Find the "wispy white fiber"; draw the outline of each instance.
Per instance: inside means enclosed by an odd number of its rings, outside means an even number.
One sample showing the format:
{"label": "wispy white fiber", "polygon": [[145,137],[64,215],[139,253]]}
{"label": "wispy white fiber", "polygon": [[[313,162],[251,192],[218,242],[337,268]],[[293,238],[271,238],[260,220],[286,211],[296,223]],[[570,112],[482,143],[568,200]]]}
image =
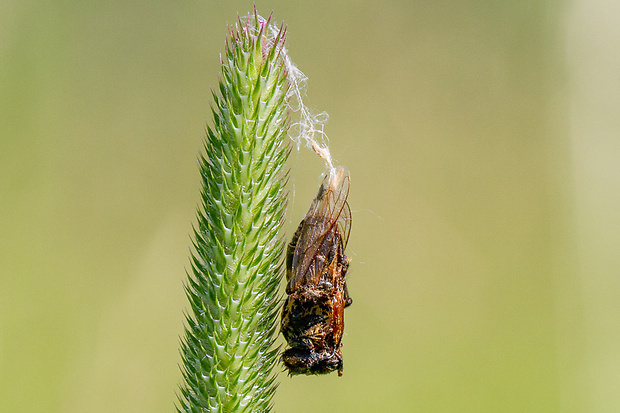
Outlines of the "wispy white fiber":
{"label": "wispy white fiber", "polygon": [[[293,123],[289,129],[288,133],[291,140],[296,143],[298,151],[302,143],[307,147],[312,149],[317,155],[323,159],[332,174],[335,170],[328,144],[329,140],[324,130],[324,126],[329,118],[327,112],[323,112],[315,113],[306,106],[303,100],[307,84],[307,77],[291,60],[285,47],[281,41],[280,52],[283,57],[284,63],[289,81],[289,89],[287,93],[287,97],[288,105],[292,112],[299,113],[299,120]],[[269,22],[260,16],[256,16],[261,24],[269,24],[268,29],[265,33],[268,41],[275,41],[281,29],[276,25]]]}

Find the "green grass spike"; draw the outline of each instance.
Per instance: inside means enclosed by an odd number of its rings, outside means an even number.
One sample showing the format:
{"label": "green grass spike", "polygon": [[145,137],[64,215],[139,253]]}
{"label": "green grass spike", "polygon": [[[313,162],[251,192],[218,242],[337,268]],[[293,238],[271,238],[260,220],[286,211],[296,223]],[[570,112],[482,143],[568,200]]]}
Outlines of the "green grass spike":
{"label": "green grass spike", "polygon": [[289,125],[287,99],[288,83],[284,47],[284,28],[277,29],[255,13],[240,19],[229,31],[225,52],[221,59],[221,75],[218,92],[214,92],[213,127],[207,129],[203,155],[199,163],[202,182],[202,200],[194,233],[194,250],[185,290],[192,309],[186,318],[186,332],[182,343],[183,377],[177,408],[179,412],[269,412],[276,385],[273,370],[278,355],[274,343],[277,327],[279,297],[278,290],[282,273],[283,240],[280,233],[284,218],[286,200],[284,190],[286,179],[285,162],[289,153],[287,130]]}

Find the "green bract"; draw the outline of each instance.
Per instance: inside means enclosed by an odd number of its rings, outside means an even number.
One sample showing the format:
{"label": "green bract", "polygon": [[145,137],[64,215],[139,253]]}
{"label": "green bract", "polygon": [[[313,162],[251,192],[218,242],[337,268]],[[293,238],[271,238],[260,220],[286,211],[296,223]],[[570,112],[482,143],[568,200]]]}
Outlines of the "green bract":
{"label": "green bract", "polygon": [[290,151],[287,144],[288,112],[286,98],[288,83],[283,51],[284,30],[273,30],[268,21],[255,14],[241,20],[229,30],[225,54],[222,59],[219,93],[214,93],[213,128],[207,128],[204,155],[200,159],[200,171],[202,179],[202,202],[194,235],[194,253],[186,290],[191,306],[182,347],[184,382],[181,387],[179,412],[268,412],[275,389],[275,376],[272,372],[277,356],[274,341],[277,323],[283,244],[279,231],[284,221],[286,172],[283,167]]}

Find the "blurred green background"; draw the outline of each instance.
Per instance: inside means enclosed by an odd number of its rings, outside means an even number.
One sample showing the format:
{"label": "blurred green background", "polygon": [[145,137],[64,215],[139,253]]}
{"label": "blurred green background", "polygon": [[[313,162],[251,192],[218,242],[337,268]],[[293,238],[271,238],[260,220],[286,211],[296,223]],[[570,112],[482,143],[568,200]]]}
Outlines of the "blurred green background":
{"label": "blurred green background", "polygon": [[[351,170],[353,223],[348,252],[353,259],[348,286],[355,304],[346,311],[345,376],[281,378],[274,408],[282,412],[619,412],[620,400],[620,3],[611,0],[539,1],[433,1],[289,2],[256,1],[258,12],[287,23],[289,55],[309,77],[307,104],[332,116],[326,127],[334,157]],[[0,411],[13,412],[172,412],[180,377],[178,346],[186,304],[182,288],[199,192],[197,162],[205,123],[209,120],[210,87],[216,87],[227,24],[254,7],[250,1],[0,1]],[[291,200],[286,230],[290,236],[314,196],[324,164],[307,149],[291,154]]]}

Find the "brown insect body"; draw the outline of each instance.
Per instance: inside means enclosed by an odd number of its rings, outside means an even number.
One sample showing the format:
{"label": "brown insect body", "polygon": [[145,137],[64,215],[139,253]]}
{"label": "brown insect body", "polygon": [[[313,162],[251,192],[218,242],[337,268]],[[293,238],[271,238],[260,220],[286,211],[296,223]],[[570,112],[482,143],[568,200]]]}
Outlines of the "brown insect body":
{"label": "brown insect body", "polygon": [[344,167],[338,167],[335,171],[326,176],[309,211],[300,224],[289,245],[287,253],[287,298],[283,307],[281,330],[290,348],[283,353],[282,359],[290,374],[324,374],[336,371],[342,376],[343,364],[340,348],[344,327],[344,310],[352,301],[348,294],[345,277],[350,262],[344,252],[347,243],[351,221],[350,210],[346,201],[348,195],[350,180],[348,172]]}

